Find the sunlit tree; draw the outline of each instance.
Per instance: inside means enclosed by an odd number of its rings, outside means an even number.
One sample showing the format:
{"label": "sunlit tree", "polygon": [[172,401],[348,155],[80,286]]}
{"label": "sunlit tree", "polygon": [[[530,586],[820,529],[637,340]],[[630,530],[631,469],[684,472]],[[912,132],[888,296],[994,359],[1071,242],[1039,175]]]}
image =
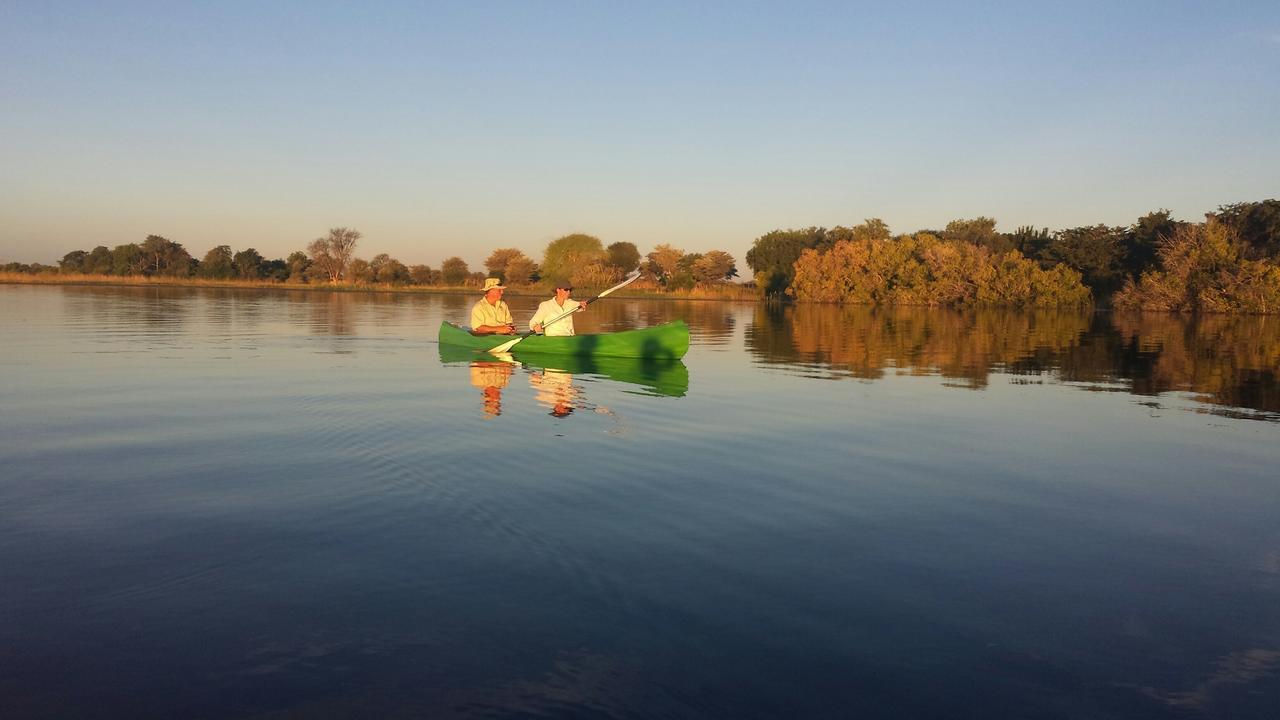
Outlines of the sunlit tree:
{"label": "sunlit tree", "polygon": [[638,249],[632,242],[621,241],[610,244],[606,249],[607,256],[606,265],[617,271],[619,275],[628,273],[635,269],[639,266],[641,257]]}
{"label": "sunlit tree", "polygon": [[607,257],[604,247],[599,238],[585,234],[577,233],[561,237],[549,243],[544,253],[543,261],[540,266],[540,275],[549,278],[573,278],[584,270],[597,273],[604,264]]}
{"label": "sunlit tree", "polygon": [[192,259],[182,245],[157,235],[149,235],[141,246],[141,251],[144,256],[145,267],[144,274],[172,277],[189,277]]}
{"label": "sunlit tree", "polygon": [[1252,259],[1265,258],[1280,259],[1280,200],[1270,199],[1259,202],[1246,202],[1220,206],[1217,211],[1209,214],[1212,218],[1233,228],[1246,247],[1248,256]]}
{"label": "sunlit tree", "polygon": [[1059,230],[1049,244],[1040,254],[1040,258],[1050,265],[1063,264],[1080,272],[1086,285],[1098,292],[1109,293],[1119,287],[1124,279],[1122,262],[1125,251],[1126,228],[1097,225]]}
{"label": "sunlit tree", "polygon": [[441,267],[441,276],[444,284],[451,287],[455,287],[463,285],[467,280],[470,275],[470,271],[466,262],[460,257],[454,256],[444,260]]}
{"label": "sunlit tree", "polygon": [[1211,217],[1207,224],[1183,225],[1160,247],[1158,269],[1143,273],[1138,281],[1128,280],[1122,290],[1115,295],[1114,302],[1117,308],[1187,312],[1243,312],[1264,314],[1280,312],[1280,263],[1266,259],[1252,260],[1248,256],[1252,247],[1240,238],[1239,232],[1234,226]]}
{"label": "sunlit tree", "polygon": [[91,250],[83,261],[83,272],[90,274],[110,274],[112,270],[112,253],[106,246],[98,246]]}
{"label": "sunlit tree", "polygon": [[286,258],[286,262],[288,269],[287,279],[291,282],[305,282],[307,278],[306,274],[311,262],[306,253],[301,251],[295,251]]}
{"label": "sunlit tree", "polygon": [[374,282],[375,278],[375,274],[370,262],[360,258],[354,258],[349,262],[345,275],[346,280],[353,283],[365,284]]}
{"label": "sunlit tree", "polygon": [[729,253],[718,250],[711,250],[704,254],[693,263],[691,270],[696,281],[700,283],[717,283],[726,281],[737,275],[737,271],[734,259]]}
{"label": "sunlit tree", "polygon": [[683,250],[666,243],[658,244],[646,257],[648,270],[658,281],[664,284],[668,284],[680,270],[679,263],[685,254]]}
{"label": "sunlit tree", "polygon": [[794,272],[794,264],[804,250],[815,248],[822,244],[826,232],[824,228],[811,227],[798,230],[775,230],[756,239],[746,255],[747,266],[752,269],[759,291],[766,296],[780,296],[791,283]]}
{"label": "sunlit tree", "polygon": [[[502,248],[493,251],[484,263],[489,276],[500,278],[504,282],[509,280],[513,282],[527,282],[528,277],[532,272],[533,262],[526,256],[524,252],[516,248]],[[509,271],[514,264],[514,272]]]}
{"label": "sunlit tree", "polygon": [[1170,211],[1162,209],[1142,216],[1134,225],[1129,228],[1123,239],[1122,267],[1129,277],[1136,281],[1142,274],[1156,266],[1160,246],[1168,241],[1183,223],[1174,220]]}
{"label": "sunlit tree", "polygon": [[233,254],[233,264],[236,276],[241,279],[252,280],[259,279],[263,276],[262,267],[265,259],[252,247]]}
{"label": "sunlit tree", "polygon": [[356,244],[362,236],[360,232],[345,227],[331,228],[326,237],[316,239],[308,245],[307,250],[314,266],[328,278],[330,282],[337,282],[343,279],[353,255]]}
{"label": "sunlit tree", "polygon": [[1009,237],[996,231],[996,220],[989,217],[981,216],[976,218],[954,220],[948,223],[941,236],[942,240],[964,242],[988,248],[995,254],[1002,254],[1014,248],[1014,243]]}
{"label": "sunlit tree", "polygon": [[388,284],[407,284],[410,280],[410,274],[408,268],[401,262],[384,253],[376,256],[370,263],[376,282]]}
{"label": "sunlit tree", "polygon": [[417,285],[433,285],[439,283],[439,272],[424,264],[418,264],[409,267],[411,281]]}
{"label": "sunlit tree", "polygon": [[65,254],[62,259],[58,261],[59,269],[63,273],[81,273],[85,272],[84,266],[88,255],[87,251],[77,250]]}
{"label": "sunlit tree", "polygon": [[235,276],[236,270],[233,254],[229,245],[218,245],[208,251],[199,264],[197,272],[200,278],[218,280],[229,279]]}
{"label": "sunlit tree", "polygon": [[147,264],[146,257],[137,243],[121,244],[112,249],[112,274],[121,276],[140,275],[144,273]]}
{"label": "sunlit tree", "polygon": [[279,282],[284,282],[288,280],[290,276],[290,268],[288,262],[284,259],[276,258],[278,259],[265,260],[261,263],[260,268],[261,274],[264,278]]}

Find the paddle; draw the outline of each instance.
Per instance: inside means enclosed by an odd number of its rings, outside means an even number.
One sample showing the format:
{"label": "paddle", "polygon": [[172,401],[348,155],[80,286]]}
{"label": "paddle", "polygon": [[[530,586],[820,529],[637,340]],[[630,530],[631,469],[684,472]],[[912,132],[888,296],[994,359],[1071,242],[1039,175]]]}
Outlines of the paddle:
{"label": "paddle", "polygon": [[[584,301],[588,305],[629,284],[639,278],[641,272],[637,269],[633,271],[620,283],[603,291],[596,296]],[[527,332],[513,339],[486,351],[490,353],[499,353],[506,352],[521,341],[535,333]],[[544,329],[550,325],[577,311],[576,308],[559,315],[552,319],[543,323]]]}

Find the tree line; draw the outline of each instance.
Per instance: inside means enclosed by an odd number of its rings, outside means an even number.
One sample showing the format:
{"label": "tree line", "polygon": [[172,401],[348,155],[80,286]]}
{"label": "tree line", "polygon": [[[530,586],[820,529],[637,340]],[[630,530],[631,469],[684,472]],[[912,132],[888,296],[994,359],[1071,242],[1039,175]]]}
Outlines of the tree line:
{"label": "tree line", "polygon": [[[756,238],[745,259],[753,274],[750,284],[764,297],[803,301],[885,305],[996,306],[1068,306],[1102,301],[1118,308],[1197,312],[1280,313],[1280,199],[1222,205],[1198,223],[1175,220],[1167,209],[1148,213],[1127,226],[1092,225],[1056,230],[1026,226],[1000,233],[992,217],[953,220],[943,228],[896,235],[876,217],[850,227],[775,230]],[[152,234],[142,242],[68,252],[55,266],[15,263],[0,266],[0,272],[74,274],[320,284],[463,287],[477,285],[490,275],[517,286],[565,278],[581,286],[603,287],[638,266],[653,289],[674,291],[721,287],[739,275],[734,257],[725,251],[689,252],[663,242],[643,256],[633,242],[605,244],[597,237],[578,233],[551,240],[538,262],[517,248],[496,248],[476,272],[460,257],[448,257],[437,266],[407,265],[383,252],[368,260],[354,255],[362,233],[340,226],[283,259],[265,259],[254,247],[235,251],[221,244],[196,260],[180,243]]]}
{"label": "tree line", "polygon": [[806,301],[858,304],[977,306],[986,305],[1059,306],[1109,300],[1116,308],[1192,311],[1280,313],[1280,199],[1222,205],[1199,223],[1177,221],[1167,209],[1148,213],[1129,226],[1092,225],[1052,231],[1025,225],[1008,234],[996,231],[996,220],[986,217],[951,221],[945,228],[895,236],[883,221],[874,218],[852,227],[775,230],[756,239],[745,258],[762,295]]}
{"label": "tree line", "polygon": [[601,287],[636,269],[641,269],[656,289],[681,290],[726,283],[738,275],[734,259],[727,251],[686,252],[669,244],[660,244],[644,257],[633,242],[616,242],[606,247],[598,237],[580,233],[567,235],[549,242],[539,263],[517,248],[497,248],[486,259],[483,271],[473,271],[461,257],[448,257],[434,268],[424,264],[407,265],[383,252],[368,260],[354,255],[362,235],[357,229],[338,227],[284,258],[266,259],[253,247],[234,252],[229,245],[218,245],[197,260],[179,243],[159,235],[148,235],[144,242],[68,252],[55,266],[15,263],[0,265],[0,271],[16,273],[272,282],[284,283],[462,287],[478,285],[487,277],[499,277],[505,283],[520,285],[566,280],[579,285]]}

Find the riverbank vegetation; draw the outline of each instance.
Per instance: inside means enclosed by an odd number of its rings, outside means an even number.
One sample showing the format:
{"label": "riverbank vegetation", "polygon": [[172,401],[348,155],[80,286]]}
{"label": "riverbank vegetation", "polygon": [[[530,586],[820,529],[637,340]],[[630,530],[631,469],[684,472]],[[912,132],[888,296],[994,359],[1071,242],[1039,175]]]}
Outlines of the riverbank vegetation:
{"label": "riverbank vegetation", "polygon": [[1087,304],[1091,292],[1082,284],[1079,272],[1059,263],[1046,269],[1012,249],[998,254],[984,246],[958,241],[945,241],[927,232],[895,238],[866,238],[838,241],[827,251],[804,249],[794,265],[794,275],[788,292],[798,300],[858,304],[949,306],[1019,306],[1050,307]]}
{"label": "riverbank vegetation", "polygon": [[1022,227],[1010,233],[997,232],[995,219],[984,217],[953,221],[943,229],[894,236],[884,222],[876,218],[851,227],[776,230],[756,239],[746,258],[760,292],[767,297],[851,304],[952,306],[1070,306],[1091,300],[1119,308],[1195,312],[1280,313],[1280,199],[1221,206],[1201,223],[1178,222],[1165,210],[1148,213],[1126,228],[1098,225],[1061,229]]}
{"label": "riverbank vegetation", "polygon": [[453,290],[478,288],[486,277],[497,277],[509,285],[544,291],[549,284],[566,280],[585,288],[604,288],[638,267],[643,271],[643,279],[631,287],[632,292],[659,293],[691,298],[736,297],[750,296],[741,285],[730,281],[738,274],[734,258],[720,249],[694,254],[664,243],[643,257],[634,243],[618,242],[606,247],[599,238],[584,234],[570,234],[548,243],[540,264],[515,247],[495,249],[484,262],[484,271],[472,270],[461,257],[447,257],[437,266],[407,265],[383,252],[367,260],[354,254],[363,234],[356,230],[340,226],[283,259],[265,259],[254,247],[236,251],[226,245],[215,246],[197,260],[179,243],[158,235],[149,235],[143,242],[68,252],[56,265],[14,263],[0,264],[0,280],[8,282],[56,282],[134,284],[202,284],[245,287],[285,286],[330,289],[422,290]]}
{"label": "riverbank vegetation", "polygon": [[1202,225],[1180,226],[1158,251],[1158,263],[1135,279],[1130,278],[1115,298],[1116,308],[1184,312],[1238,312],[1266,314],[1280,312],[1280,267],[1274,256],[1251,259],[1253,248],[1242,240],[1239,230],[1228,223],[1214,218]]}
{"label": "riverbank vegetation", "polygon": [[775,230],[756,238],[744,259],[754,275],[740,284],[735,257],[724,251],[689,252],[663,242],[644,254],[631,242],[605,243],[588,234],[572,234],[550,241],[538,261],[516,248],[493,249],[481,269],[473,269],[460,257],[444,258],[438,266],[408,265],[384,253],[362,258],[355,253],[363,235],[352,228],[337,228],[284,258],[266,259],[253,247],[237,250],[219,244],[197,259],[179,243],[155,234],[141,242],[69,252],[55,265],[0,263],[0,282],[152,283],[428,291],[477,289],[486,277],[498,277],[518,291],[545,292],[549,284],[566,279],[583,289],[604,288],[639,266],[643,278],[628,288],[629,293],[695,298],[764,298],[810,302],[871,305],[1063,307],[1094,303],[1128,309],[1192,312],[1280,313],[1280,199],[1222,205],[1199,224],[1175,220],[1167,209],[1148,213],[1128,226],[1091,225],[1055,230],[1025,226],[1008,233],[997,231],[995,218],[956,219],[940,229],[895,235],[883,221],[873,218],[859,225]]}

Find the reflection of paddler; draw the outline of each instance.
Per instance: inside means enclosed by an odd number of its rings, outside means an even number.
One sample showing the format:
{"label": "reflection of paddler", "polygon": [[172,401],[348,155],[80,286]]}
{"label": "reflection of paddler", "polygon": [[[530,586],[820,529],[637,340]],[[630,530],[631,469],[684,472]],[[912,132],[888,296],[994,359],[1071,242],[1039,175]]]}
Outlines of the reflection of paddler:
{"label": "reflection of paddler", "polygon": [[496,416],[501,414],[501,390],[507,386],[514,366],[508,363],[491,361],[477,361],[470,364],[470,376],[471,384],[482,391],[483,401],[483,411],[489,416]]}
{"label": "reflection of paddler", "polygon": [[530,383],[535,391],[535,397],[538,403],[550,409],[550,415],[557,417],[565,417],[573,412],[580,390],[572,384],[574,378],[571,374],[553,369],[546,369],[539,372],[535,372],[530,375]]}

